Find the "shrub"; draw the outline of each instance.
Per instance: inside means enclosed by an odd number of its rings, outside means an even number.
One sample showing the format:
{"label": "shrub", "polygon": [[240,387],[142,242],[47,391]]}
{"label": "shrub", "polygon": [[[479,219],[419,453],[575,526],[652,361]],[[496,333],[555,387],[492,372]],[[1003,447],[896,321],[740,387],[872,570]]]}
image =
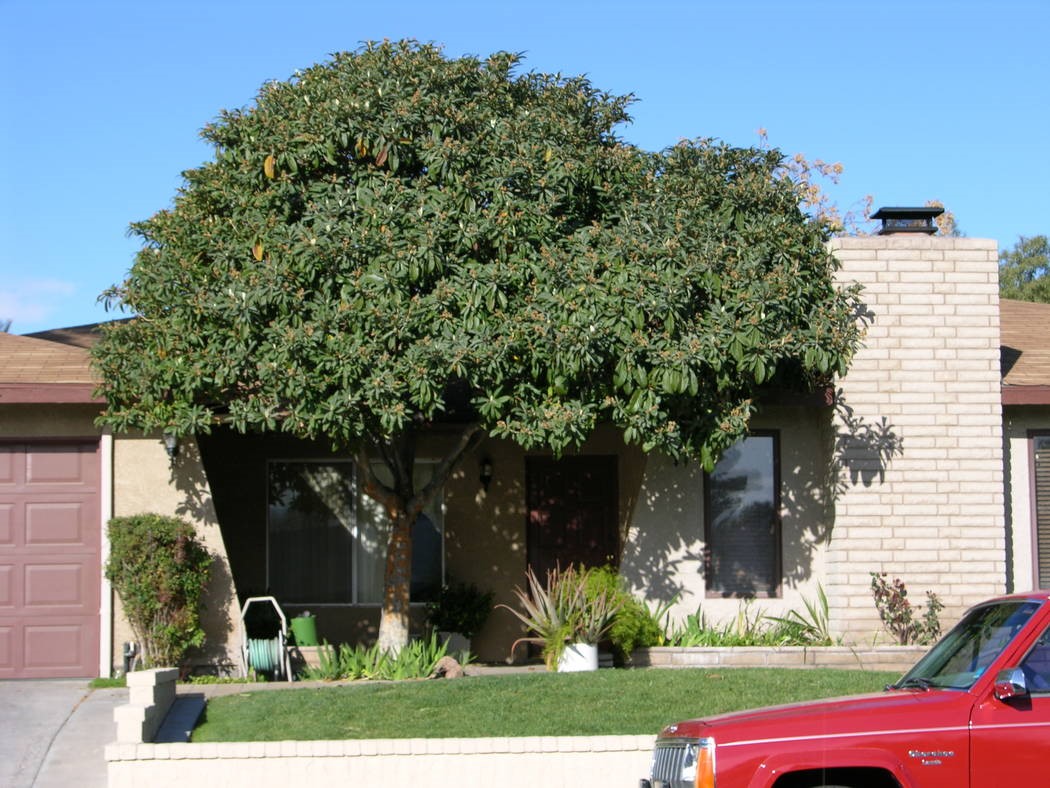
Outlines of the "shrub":
{"label": "shrub", "polygon": [[918,644],[925,645],[933,642],[940,636],[940,626],[938,615],[943,606],[936,594],[928,590],[926,594],[927,600],[921,619],[915,620],[915,610],[907,598],[908,593],[904,583],[899,577],[888,583],[886,573],[871,572],[871,588],[876,608],[885,627],[900,645]]}
{"label": "shrub", "polygon": [[120,598],[126,615],[143,654],[145,666],[180,666],[188,650],[203,643],[205,635],[199,620],[202,593],[208,578],[211,556],[197,540],[193,526],[181,519],[148,513],[125,517],[112,518],[107,526],[111,552],[104,571]]}
{"label": "shrub", "polygon": [[663,644],[663,629],[656,616],[627,590],[623,581],[615,569],[609,566],[586,570],[586,593],[589,599],[603,594],[618,606],[607,636],[614,649],[614,658],[621,664],[629,663],[632,652],[637,648]]}
{"label": "shrub", "polygon": [[492,610],[493,592],[482,592],[475,584],[453,583],[442,587],[436,599],[426,604],[428,620],[432,628],[438,631],[459,633],[469,640],[482,628]]}

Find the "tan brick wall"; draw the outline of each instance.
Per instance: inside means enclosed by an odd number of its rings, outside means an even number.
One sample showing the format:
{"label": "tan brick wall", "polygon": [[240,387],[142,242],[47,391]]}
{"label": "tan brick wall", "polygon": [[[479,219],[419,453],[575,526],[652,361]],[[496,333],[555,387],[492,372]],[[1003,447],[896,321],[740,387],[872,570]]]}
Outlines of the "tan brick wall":
{"label": "tan brick wall", "polygon": [[905,581],[914,604],[922,606],[927,588],[936,592],[947,605],[941,621],[950,623],[966,606],[1005,589],[1005,555],[1002,422],[1000,398],[997,248],[993,240],[902,235],[835,239],[831,248],[842,265],[840,280],[864,285],[863,300],[872,317],[863,344],[848,375],[839,383],[843,404],[853,412],[848,419],[841,407],[836,420],[843,483],[835,504],[835,523],[827,557],[826,585],[833,612],[833,627],[862,641],[881,629],[870,593],[869,571],[884,571]]}

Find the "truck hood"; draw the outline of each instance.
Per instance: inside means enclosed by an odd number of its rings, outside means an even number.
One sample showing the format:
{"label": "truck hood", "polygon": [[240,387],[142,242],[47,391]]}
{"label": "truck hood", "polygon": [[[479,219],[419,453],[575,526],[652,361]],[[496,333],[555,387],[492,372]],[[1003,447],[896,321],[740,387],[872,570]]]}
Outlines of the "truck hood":
{"label": "truck hood", "polygon": [[935,721],[943,726],[950,719],[956,724],[966,725],[974,698],[966,691],[907,689],[832,699],[806,702],[724,714],[681,722],[669,726],[660,733],[660,738],[699,738],[713,735],[720,744],[735,741],[790,737],[818,737],[825,735],[921,728]]}

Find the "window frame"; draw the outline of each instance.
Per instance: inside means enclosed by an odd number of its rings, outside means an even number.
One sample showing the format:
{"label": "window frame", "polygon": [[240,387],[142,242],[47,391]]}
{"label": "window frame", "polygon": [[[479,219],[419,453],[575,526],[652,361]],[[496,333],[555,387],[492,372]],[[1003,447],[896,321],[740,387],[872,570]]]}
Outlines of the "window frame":
{"label": "window frame", "polygon": [[712,488],[712,474],[705,470],[703,479],[704,550],[703,548],[705,599],[744,599],[753,598],[774,599],[783,597],[783,522],[782,507],[780,430],[771,429],[750,431],[742,440],[753,438],[768,438],[772,440],[773,536],[773,550],[772,569],[774,584],[772,592],[761,590],[751,594],[745,595],[722,591],[713,587],[714,573],[714,553],[717,544],[713,533]]}
{"label": "window frame", "polygon": [[[1041,588],[1039,522],[1039,506],[1038,483],[1036,460],[1037,449],[1036,444],[1039,439],[1050,439],[1050,429],[1032,429],[1027,431],[1029,500],[1029,520],[1031,547],[1031,572],[1032,588]],[[1050,542],[1045,547],[1050,552]]]}

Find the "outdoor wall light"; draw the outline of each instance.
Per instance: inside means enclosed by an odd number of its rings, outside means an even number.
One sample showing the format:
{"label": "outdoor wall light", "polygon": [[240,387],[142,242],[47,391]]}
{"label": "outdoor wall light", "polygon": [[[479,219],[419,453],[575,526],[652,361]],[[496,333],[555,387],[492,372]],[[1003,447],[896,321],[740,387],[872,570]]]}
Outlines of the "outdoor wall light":
{"label": "outdoor wall light", "polygon": [[493,476],[493,465],[492,460],[488,457],[484,457],[480,463],[480,469],[479,480],[484,491],[487,492],[491,483]]}
{"label": "outdoor wall light", "polygon": [[178,453],[178,439],[174,434],[168,433],[164,433],[163,440],[166,452],[170,460],[174,460]]}

